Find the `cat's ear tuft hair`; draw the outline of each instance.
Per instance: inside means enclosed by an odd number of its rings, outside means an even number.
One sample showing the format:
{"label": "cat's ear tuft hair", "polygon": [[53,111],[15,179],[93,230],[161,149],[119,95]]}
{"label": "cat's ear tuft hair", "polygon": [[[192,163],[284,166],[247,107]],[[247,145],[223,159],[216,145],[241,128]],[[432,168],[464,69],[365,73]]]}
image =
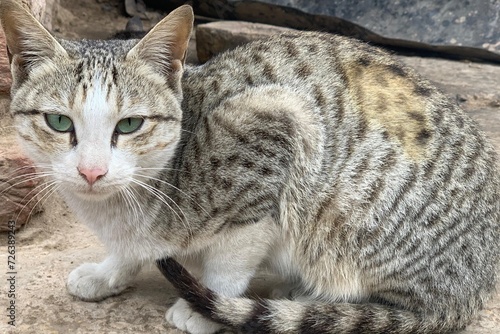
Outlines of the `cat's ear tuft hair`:
{"label": "cat's ear tuft hair", "polygon": [[133,58],[142,60],[147,62],[162,74],[166,75],[170,80],[172,76],[179,77],[178,73],[181,72],[186,56],[190,36],[193,28],[194,16],[191,6],[184,5],[174,10],[166,17],[153,27],[151,31],[135,46],[127,53],[127,59]]}
{"label": "cat's ear tuft hair", "polygon": [[66,51],[46,29],[16,0],[0,0],[0,22],[5,34],[13,79],[13,87],[21,83],[29,74],[31,70],[41,64],[51,60],[56,56],[67,56]]}

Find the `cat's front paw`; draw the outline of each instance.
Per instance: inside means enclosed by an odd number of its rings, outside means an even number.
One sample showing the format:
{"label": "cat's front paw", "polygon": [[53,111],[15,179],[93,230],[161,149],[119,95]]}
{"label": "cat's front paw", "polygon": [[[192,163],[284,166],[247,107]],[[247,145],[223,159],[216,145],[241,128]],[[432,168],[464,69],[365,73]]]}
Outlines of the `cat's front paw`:
{"label": "cat's front paw", "polygon": [[110,278],[109,273],[100,271],[99,268],[100,264],[94,263],[85,263],[72,271],[68,277],[67,286],[68,292],[72,295],[86,301],[98,301],[119,293],[127,287],[125,284],[114,284]]}
{"label": "cat's front paw", "polygon": [[167,322],[179,329],[192,334],[211,334],[219,331],[225,327],[206,318],[191,309],[187,302],[183,299],[179,299],[166,313],[166,318]]}

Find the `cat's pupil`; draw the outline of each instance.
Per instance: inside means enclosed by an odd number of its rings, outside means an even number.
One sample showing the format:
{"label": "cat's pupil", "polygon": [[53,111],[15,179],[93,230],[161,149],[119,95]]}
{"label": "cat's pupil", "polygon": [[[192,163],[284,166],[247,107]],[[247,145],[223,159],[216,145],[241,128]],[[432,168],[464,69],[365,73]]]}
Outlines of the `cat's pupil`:
{"label": "cat's pupil", "polygon": [[119,134],[126,134],[134,132],[138,130],[141,126],[143,122],[143,118],[130,117],[129,118],[125,118],[119,121],[117,124],[115,131]]}

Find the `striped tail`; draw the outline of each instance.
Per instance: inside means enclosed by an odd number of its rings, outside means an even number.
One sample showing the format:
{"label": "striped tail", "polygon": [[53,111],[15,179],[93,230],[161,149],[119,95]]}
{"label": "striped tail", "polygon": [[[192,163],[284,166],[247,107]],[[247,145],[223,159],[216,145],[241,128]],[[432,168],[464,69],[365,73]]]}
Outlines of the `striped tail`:
{"label": "striped tail", "polygon": [[288,334],[297,333],[307,334],[340,333],[360,334],[367,333],[373,334],[435,333],[443,333],[459,329],[444,317],[439,318],[434,315],[429,316],[374,303],[362,304],[352,304],[348,303],[328,304],[317,302],[301,302],[286,300],[256,300],[245,298],[228,298],[220,296],[211,290],[202,285],[183,268],[178,262],[171,258],[157,260],[157,265],[161,272],[179,292],[182,298],[186,300],[194,310],[214,321],[231,327],[242,333],[284,333]]}

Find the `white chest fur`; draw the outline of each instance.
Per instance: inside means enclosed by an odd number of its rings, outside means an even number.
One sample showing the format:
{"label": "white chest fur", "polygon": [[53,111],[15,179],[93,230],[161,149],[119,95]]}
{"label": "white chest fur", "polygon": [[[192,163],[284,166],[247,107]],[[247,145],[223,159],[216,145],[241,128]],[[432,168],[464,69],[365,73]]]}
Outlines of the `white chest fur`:
{"label": "white chest fur", "polygon": [[153,229],[153,221],[157,208],[153,206],[148,206],[147,210],[139,210],[135,208],[127,201],[119,199],[100,201],[89,201],[83,200],[72,195],[62,193],[63,197],[70,208],[76,215],[78,219],[92,229],[96,235],[100,238],[110,253],[115,254],[119,254],[123,257],[143,262],[153,261],[159,258],[169,256],[174,253],[175,247],[160,236]]}

